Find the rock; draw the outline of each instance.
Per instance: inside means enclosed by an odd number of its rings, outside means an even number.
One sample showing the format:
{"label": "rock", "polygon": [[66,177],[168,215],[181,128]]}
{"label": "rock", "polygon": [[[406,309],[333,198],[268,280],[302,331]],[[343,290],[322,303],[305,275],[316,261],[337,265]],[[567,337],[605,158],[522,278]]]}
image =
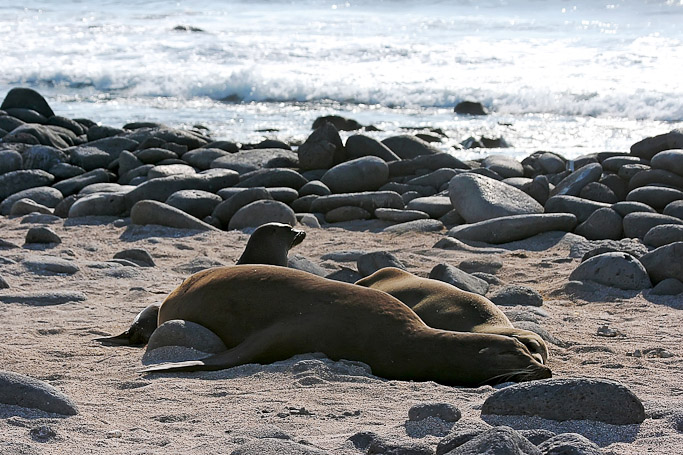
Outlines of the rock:
{"label": "rock", "polygon": [[591,182],[584,186],[579,193],[579,197],[584,199],[611,204],[615,203],[619,200],[612,190],[608,186],[598,182]]}
{"label": "rock", "polygon": [[250,188],[241,190],[216,206],[212,213],[212,217],[219,219],[221,223],[225,226],[229,225],[230,220],[239,209],[257,200],[272,200],[272,197],[266,188]]}
{"label": "rock", "polygon": [[[616,197],[617,201],[623,201],[628,193],[628,182],[615,174],[607,174],[602,177],[599,182],[600,183],[610,189],[613,195]],[[602,198],[612,197],[608,194]]]}
{"label": "rock", "polygon": [[196,168],[203,170],[211,168],[213,161],[223,157],[229,157],[231,153],[221,149],[215,148],[198,148],[182,155],[182,159],[190,165]]}
{"label": "rock", "polygon": [[653,282],[657,283],[668,278],[675,278],[683,282],[683,242],[676,242],[660,247],[642,256],[640,260]]}
{"label": "rock", "polygon": [[657,153],[652,159],[650,165],[655,169],[661,169],[678,175],[683,177],[683,150],[668,150]]}
{"label": "rock", "polygon": [[25,257],[22,263],[26,268],[37,274],[51,275],[56,274],[73,275],[81,269],[71,261],[51,256],[30,255]]}
{"label": "rock", "polygon": [[[298,154],[288,149],[278,148],[262,148],[260,149],[243,150],[215,159],[211,164],[211,168],[225,168],[235,170],[241,174],[264,168],[287,167],[298,167]],[[286,165],[282,164],[290,163]]]}
{"label": "rock", "polygon": [[617,382],[605,379],[569,378],[567,379],[547,379],[515,384],[497,391],[487,398],[482,407],[482,414],[538,416],[542,418],[559,421],[572,420],[593,420],[615,425],[641,424],[646,416],[642,402],[625,386]]}
{"label": "rock", "polygon": [[51,117],[55,115],[44,97],[34,90],[29,88],[15,87],[8,92],[4,99],[0,109],[4,110],[16,108],[30,109],[35,111],[47,118]]}
{"label": "rock", "polygon": [[337,130],[342,131],[352,131],[361,129],[363,126],[355,120],[346,118],[336,115],[330,115],[328,116],[323,116],[316,118],[312,126],[312,130],[318,128],[322,126],[326,123],[331,123]]}
{"label": "rock", "polygon": [[26,235],[25,243],[30,244],[34,244],[38,243],[43,244],[57,244],[61,243],[61,238],[51,229],[47,227],[42,226],[38,227],[33,227],[29,229]]}
{"label": "rock", "polygon": [[[165,163],[170,160],[178,160],[178,154],[168,149],[155,147],[151,147],[136,151],[134,154],[138,160],[144,164],[150,164]],[[209,168],[209,166],[202,162],[201,165],[184,158],[183,161],[190,164],[197,168],[204,170]],[[183,157],[192,158],[191,154],[197,153],[196,151],[184,153]]]}
{"label": "rock", "polygon": [[540,171],[546,174],[556,174],[564,171],[566,167],[566,163],[564,158],[554,153],[550,152],[541,152],[537,159],[539,165]]}
{"label": "rock", "polygon": [[90,216],[121,216],[126,212],[126,208],[124,195],[119,193],[94,193],[78,199],[72,204],[68,210],[68,217],[72,218]]}
{"label": "rock", "polygon": [[79,291],[74,291],[57,290],[46,292],[33,292],[13,294],[4,294],[0,295],[0,302],[11,304],[15,303],[33,306],[50,306],[83,301],[87,301],[87,296],[83,293]]}
{"label": "rock", "polygon": [[46,214],[38,213],[31,213],[24,216],[21,221],[21,224],[51,224],[61,222],[61,218],[55,215]]}
{"label": "rock", "polygon": [[636,188],[629,192],[626,198],[627,201],[634,201],[643,203],[657,210],[662,210],[670,203],[679,200],[683,200],[683,191],[677,190],[673,188],[646,185],[641,187]]}
{"label": "rock", "polygon": [[416,157],[424,155],[432,155],[442,153],[425,141],[414,136],[408,135],[402,135],[386,138],[381,142],[386,146],[396,155],[403,160],[416,158]]}
{"label": "rock", "polygon": [[429,219],[430,217],[427,213],[416,210],[407,210],[384,208],[379,208],[375,210],[374,214],[376,218],[383,220],[401,223],[405,222],[425,219]]}
{"label": "rock", "polygon": [[67,159],[66,154],[60,150],[50,146],[41,145],[37,145],[30,148],[22,154],[23,164],[24,169],[40,169],[45,171],[49,171],[54,166],[60,163],[64,163]]}
{"label": "rock", "polygon": [[610,208],[609,204],[591,201],[573,196],[562,195],[549,198],[545,205],[545,213],[571,213],[575,215],[579,223],[586,221],[592,213],[601,208]]}
{"label": "rock", "polygon": [[453,178],[449,184],[449,196],[453,206],[468,223],[474,223],[495,218],[513,215],[532,214],[538,214],[543,212],[543,207],[532,198],[523,192],[511,186],[477,174],[465,173]]}
{"label": "rock", "polygon": [[623,231],[622,226],[623,221],[621,216],[614,210],[610,208],[601,208],[592,213],[587,220],[577,226],[574,232],[590,240],[612,239],[617,240],[621,239]]}
{"label": "rock", "polygon": [[21,169],[23,164],[22,155],[17,152],[13,150],[0,150],[0,175],[4,174]]}
{"label": "rock", "polygon": [[412,159],[403,159],[399,161],[393,161],[388,164],[390,176],[396,176],[413,175],[419,170],[433,171],[444,168],[461,169],[469,169],[469,166],[448,153],[434,153],[436,154],[422,155]]}
{"label": "rock", "polygon": [[189,165],[181,164],[169,164],[167,165],[158,165],[153,167],[148,171],[147,175],[148,179],[151,179],[167,177],[173,175],[182,175],[186,176],[191,175],[195,175],[196,173],[195,169]]}
{"label": "rock", "polygon": [[623,219],[623,229],[626,237],[643,239],[647,232],[656,226],[667,224],[675,224],[679,225],[683,224],[683,220],[670,216],[657,213],[637,212],[626,215]]}
{"label": "rock", "polygon": [[88,142],[87,146],[99,149],[109,154],[112,160],[114,160],[118,158],[124,150],[130,151],[136,149],[139,143],[132,139],[124,137],[107,137]]}
{"label": "rock", "polygon": [[303,197],[307,195],[316,195],[323,196],[331,194],[331,190],[322,182],[318,180],[314,180],[308,182],[299,189],[299,195]]}
{"label": "rock", "polygon": [[7,371],[0,371],[0,403],[19,406],[26,408],[30,408],[39,409],[46,412],[64,415],[75,415],[79,413],[76,405],[70,398],[47,383],[30,377]]}
{"label": "rock", "polygon": [[521,163],[513,158],[505,155],[490,155],[481,162],[482,166],[495,172],[504,178],[517,177],[522,177],[524,174],[523,168]]}
{"label": "rock", "polygon": [[141,141],[149,141],[151,137],[157,140],[152,146],[157,146],[164,143],[172,143],[183,146],[186,146],[188,150],[191,150],[205,146],[210,142],[209,139],[203,136],[196,131],[175,129],[167,127],[162,125],[162,126],[143,127],[135,129],[135,131],[128,134],[128,139],[137,141],[143,145]]}
{"label": "rock", "polygon": [[31,213],[52,214],[52,210],[49,208],[41,204],[39,204],[30,199],[24,198],[18,200],[13,204],[9,214],[11,216],[23,216]]}
{"label": "rock", "polygon": [[303,256],[294,254],[288,256],[287,261],[287,266],[294,269],[304,271],[318,276],[325,277],[328,273],[327,271],[307,258]]}
{"label": "rock", "polygon": [[602,174],[602,166],[598,163],[592,163],[578,169],[565,178],[550,191],[550,196],[562,195],[577,196],[580,194],[582,188],[589,183],[598,181]]}
{"label": "rock", "polygon": [[446,168],[441,168],[427,174],[410,179],[407,183],[407,185],[422,186],[428,186],[433,188],[434,192],[438,191],[447,184],[458,173],[454,169]]}
{"label": "rock", "polygon": [[69,150],[69,162],[74,165],[89,171],[99,168],[107,168],[114,159],[110,154],[96,147],[84,146],[80,146],[70,149]]}
{"label": "rock", "polygon": [[656,213],[656,211],[651,207],[645,204],[639,202],[625,201],[621,201],[617,203],[612,205],[612,209],[616,211],[616,212],[623,217],[630,213],[637,212],[641,212]]}
{"label": "rock", "polygon": [[546,213],[539,214],[506,216],[470,224],[455,226],[448,231],[448,236],[465,241],[476,241],[497,244],[506,243],[531,237],[540,233],[551,231],[572,231],[577,221],[574,215],[566,213]]}
{"label": "rock", "polygon": [[371,218],[373,216],[368,211],[360,207],[350,206],[342,206],[328,211],[325,215],[325,221],[328,223],[336,223],[357,220],[366,220]]}
{"label": "rock", "polygon": [[320,222],[316,216],[312,214],[308,213],[298,213],[296,214],[298,222],[303,226],[311,228],[320,229],[321,227]]}
{"label": "rock", "polygon": [[272,169],[262,169],[254,171],[241,175],[239,183],[234,186],[247,188],[256,187],[289,187],[297,190],[308,182],[301,174],[293,170],[285,168],[276,168]]}
{"label": "rock", "polygon": [[130,261],[136,264],[141,267],[155,267],[156,265],[151,254],[147,250],[140,248],[133,248],[120,251],[114,254],[113,259],[121,259]]}
{"label": "rock", "polygon": [[665,245],[676,242],[683,242],[683,225],[679,224],[665,224],[663,225],[659,225],[652,228],[645,234],[643,241],[646,245],[652,246],[656,248]]}
{"label": "rock", "polygon": [[448,455],[541,455],[541,451],[518,432],[509,427],[501,426],[486,430],[447,452]]}
{"label": "rock", "polygon": [[345,155],[345,150],[337,130],[332,124],[325,122],[313,131],[313,132],[299,148],[297,152],[301,170],[316,169],[328,169],[344,161]]}
{"label": "rock", "polygon": [[353,135],[348,138],[345,145],[348,159],[353,159],[368,156],[375,156],[380,158],[386,162],[401,160],[391,149],[382,143],[368,136],[357,134],[358,135]]}
{"label": "rock", "polygon": [[492,295],[488,296],[490,300],[497,305],[504,306],[513,306],[518,305],[539,307],[543,305],[543,298],[538,292],[526,286],[518,285],[508,285],[498,290]]}
{"label": "rock", "polygon": [[30,170],[20,170],[8,172],[0,175],[0,202],[14,194],[24,190],[37,187],[48,186],[53,182],[54,178],[51,174],[39,169],[34,169]]}
{"label": "rock", "polygon": [[630,151],[631,155],[632,155],[649,160],[652,160],[655,155],[663,151],[673,149],[683,149],[683,131],[679,129],[674,129],[668,133],[646,138],[632,145]]}
{"label": "rock", "polygon": [[386,227],[382,232],[400,234],[410,232],[434,232],[443,230],[445,227],[441,221],[432,219],[428,219],[424,220],[418,220],[406,222]]}
{"label": "rock", "polygon": [[203,219],[211,214],[218,205],[223,201],[221,197],[215,194],[206,191],[198,190],[180,190],[170,195],[165,202],[167,204],[185,212],[199,219]]}
{"label": "rock", "polygon": [[683,201],[673,201],[667,205],[664,209],[662,213],[665,215],[672,216],[683,220]]}
{"label": "rock", "polygon": [[537,446],[544,455],[600,455],[603,453],[599,446],[598,446],[580,434],[572,433],[565,433],[551,437]]}
{"label": "rock", "polygon": [[445,282],[465,291],[475,293],[480,295],[484,295],[488,292],[489,284],[485,281],[448,264],[438,264],[430,271],[429,278]]}
{"label": "rock", "polygon": [[385,208],[404,209],[404,204],[400,195],[392,191],[378,191],[376,192],[367,192],[357,193],[339,194],[317,197],[311,204],[309,211],[325,213],[338,207],[347,206],[354,206],[362,208],[373,214],[376,208]]}
{"label": "rock", "polygon": [[432,196],[428,197],[423,197],[412,199],[405,207],[410,210],[415,210],[427,213],[432,218],[437,219],[445,215],[453,209],[453,206],[449,197],[443,196]]}
{"label": "rock", "polygon": [[328,455],[331,453],[310,445],[306,445],[287,440],[271,438],[265,438],[263,439],[254,439],[238,447],[231,452],[231,455]]}
{"label": "rock", "polygon": [[367,253],[360,256],[357,261],[357,271],[364,277],[368,276],[380,269],[387,267],[395,267],[406,270],[406,268],[400,260],[392,253],[385,251],[377,251],[375,252]]}
{"label": "rock", "polygon": [[537,446],[543,442],[555,436],[555,433],[549,430],[544,429],[540,428],[533,428],[535,429],[521,430],[520,429],[519,433],[533,444]]}
{"label": "rock", "polygon": [[649,164],[648,160],[643,159],[638,157],[626,155],[619,155],[617,156],[609,157],[601,162],[602,167],[606,171],[617,173],[622,166],[628,164]]}
{"label": "rock", "polygon": [[183,346],[192,348],[204,353],[216,353],[225,351],[227,348],[223,342],[214,332],[203,326],[190,321],[180,320],[170,320],[165,322],[155,329],[148,341],[147,348],[148,352],[161,347],[170,346]]}
{"label": "rock", "polygon": [[239,209],[231,218],[228,226],[230,230],[237,229],[243,229],[247,227],[256,227],[271,222],[278,222],[294,226],[296,223],[296,217],[294,211],[288,206],[282,202],[271,200],[258,200],[247,205]]}
{"label": "rock", "polygon": [[467,115],[472,115],[479,116],[488,115],[488,112],[484,106],[480,102],[468,101],[462,101],[455,106],[454,111],[456,114]]}
{"label": "rock", "polygon": [[458,268],[468,273],[472,274],[477,272],[481,272],[489,274],[495,274],[503,265],[502,261],[498,257],[492,256],[487,256],[489,257],[478,259],[470,259],[461,261]]}
{"label": "rock", "polygon": [[418,421],[430,417],[438,418],[447,422],[457,422],[461,417],[461,412],[457,407],[449,403],[421,403],[411,407],[408,412],[408,420],[413,421]]}
{"label": "rock", "polygon": [[327,279],[344,282],[352,284],[359,280],[363,278],[358,272],[349,268],[342,266],[340,269],[334,272],[327,275],[326,276]]}
{"label": "rock", "polygon": [[[5,278],[1,276],[0,277],[0,290],[4,289],[8,289],[10,288],[9,284]],[[360,277],[359,278],[360,280]]]}
{"label": "rock", "polygon": [[683,177],[668,171],[657,169],[650,170],[645,170],[638,172],[629,180],[628,189],[632,190],[636,188],[648,185],[662,185],[680,189],[683,188]]}
{"label": "rock", "polygon": [[79,192],[80,190],[89,185],[96,183],[108,183],[111,175],[104,169],[99,168],[74,177],[56,183],[52,186],[59,190],[65,197]]}
{"label": "rock", "polygon": [[606,253],[595,256],[581,263],[570,275],[569,279],[577,281],[593,281],[604,285],[627,290],[640,290],[653,287],[645,267],[634,257],[628,253],[618,252],[616,253]]}
{"label": "rock", "polygon": [[683,293],[683,282],[677,279],[673,278],[666,278],[655,285],[651,293],[655,295],[677,295]]}
{"label": "rock", "polygon": [[324,174],[321,180],[333,193],[350,193],[376,190],[387,182],[389,173],[388,167],[385,161],[380,158],[373,156],[368,156],[359,158],[336,165]]}
{"label": "rock", "polygon": [[217,230],[216,228],[180,210],[163,203],[153,200],[141,200],[132,207],[130,217],[132,224],[143,225],[147,225],[151,224],[165,226],[182,229],[203,230]]}
{"label": "rock", "polygon": [[371,454],[386,455],[433,455],[434,453],[433,449],[428,444],[417,442],[398,442],[398,441],[381,438],[376,438],[371,441],[366,453],[369,455]]}

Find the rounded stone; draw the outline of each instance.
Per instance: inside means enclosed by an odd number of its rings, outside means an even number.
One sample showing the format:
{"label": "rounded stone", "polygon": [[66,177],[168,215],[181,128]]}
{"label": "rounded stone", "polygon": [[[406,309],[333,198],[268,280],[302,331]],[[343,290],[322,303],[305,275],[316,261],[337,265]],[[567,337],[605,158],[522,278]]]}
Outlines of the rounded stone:
{"label": "rounded stone", "polygon": [[164,323],[155,329],[148,342],[147,348],[148,352],[161,347],[170,346],[180,346],[189,347],[202,352],[211,353],[223,352],[227,349],[224,343],[215,333],[203,326],[190,321],[178,320],[169,320]]}
{"label": "rounded stone", "polygon": [[23,163],[22,159],[22,155],[16,151],[12,150],[0,150],[0,175],[3,174],[21,169]]}
{"label": "rounded stone", "polygon": [[360,207],[352,206],[341,206],[343,207],[338,207],[329,211],[325,214],[325,221],[328,223],[334,223],[358,220],[366,220],[371,218],[373,216],[368,211]]}
{"label": "rounded stone", "polygon": [[491,170],[492,170],[504,178],[517,177],[522,177],[524,174],[523,168],[521,163],[513,158],[506,155],[492,155],[485,158],[482,162],[482,166]]}
{"label": "rounded stone", "polygon": [[9,214],[12,216],[22,216],[31,213],[52,214],[52,210],[49,208],[30,199],[22,198],[17,201],[13,204]]}
{"label": "rounded stone", "polygon": [[157,225],[171,227],[181,229],[202,230],[216,230],[216,228],[180,210],[163,203],[152,200],[141,200],[132,207],[130,217],[132,224],[143,225]]}
{"label": "rounded stone", "polygon": [[582,188],[579,194],[579,197],[594,201],[612,204],[618,202],[618,198],[614,193],[607,185],[597,182],[591,182]]}
{"label": "rounded stone", "polygon": [[670,216],[657,213],[636,212],[626,215],[623,219],[623,229],[626,237],[643,239],[649,230],[656,226],[666,224],[683,224],[683,220]]}
{"label": "rounded stone", "polygon": [[638,259],[627,253],[619,252],[613,252],[611,253],[606,253],[595,256],[583,262],[570,274],[569,279],[573,281],[593,281],[604,285],[627,290],[639,290],[651,288],[652,284],[645,268]]}
{"label": "rounded stone", "polygon": [[652,294],[659,295],[677,295],[683,293],[683,282],[675,278],[666,278],[655,285],[652,290]]}
{"label": "rounded stone", "polygon": [[417,210],[407,210],[384,208],[377,208],[374,213],[375,217],[382,220],[390,221],[399,223],[424,219],[428,219],[431,217],[427,213]]}
{"label": "rounded stone", "polygon": [[345,145],[348,158],[351,159],[368,156],[376,156],[387,162],[400,160],[400,158],[385,145],[373,138],[364,135],[356,134],[358,135],[353,135],[348,138]]}
{"label": "rounded stone", "polygon": [[294,211],[288,206],[282,202],[271,200],[258,200],[247,205],[239,209],[230,219],[228,226],[230,230],[237,229],[242,229],[248,227],[256,227],[271,222],[278,222],[294,226],[296,223],[296,217]]}
{"label": "rounded stone", "polygon": [[543,297],[536,291],[526,286],[518,285],[509,285],[498,290],[493,294],[489,296],[489,299],[497,305],[504,306],[512,306],[519,305],[539,307],[543,305]]}
{"label": "rounded stone", "polygon": [[653,168],[665,170],[676,174],[683,177],[683,150],[667,150],[658,153],[651,159],[651,165]]}
{"label": "rounded stone", "polygon": [[602,174],[602,166],[598,163],[591,163],[576,170],[560,181],[550,193],[551,196],[561,195],[578,196],[580,193],[583,187],[592,182],[597,182],[600,178]]}
{"label": "rounded stone", "polygon": [[18,192],[7,198],[0,204],[0,214],[5,215],[9,214],[14,203],[20,199],[29,199],[37,203],[53,209],[63,200],[63,196],[61,192],[55,188],[44,186],[38,186],[40,187],[31,188]]}
{"label": "rounded stone", "polygon": [[299,189],[299,196],[316,195],[323,196],[331,194],[331,190],[322,182],[318,180],[314,180],[308,182]]}
{"label": "rounded stone", "polygon": [[665,224],[656,226],[649,230],[645,235],[643,241],[646,245],[658,247],[672,243],[683,241],[683,225],[675,224]]}
{"label": "rounded stone", "polygon": [[255,188],[239,189],[238,191],[216,206],[212,213],[213,217],[218,219],[224,226],[228,225],[232,217],[243,207],[253,202],[260,200],[272,200],[273,198],[266,188],[260,187],[253,187]]}
{"label": "rounded stone", "polygon": [[455,406],[449,403],[420,403],[411,407],[408,412],[408,420],[413,421],[418,421],[423,420],[428,417],[438,418],[447,422],[455,422],[461,419],[461,411]]}
{"label": "rounded stone", "polygon": [[389,170],[385,161],[380,158],[373,156],[366,156],[342,163],[333,167],[322,176],[321,181],[329,188],[332,193],[347,193],[369,191],[376,190],[388,181],[389,174]]}
{"label": "rounded stone", "polygon": [[657,210],[662,210],[670,203],[679,200],[683,200],[683,191],[677,190],[673,188],[646,185],[641,187],[636,188],[629,192],[626,198],[627,201],[634,201],[643,203]]}
{"label": "rounded stone", "polygon": [[427,197],[421,197],[413,199],[406,204],[406,209],[420,211],[428,214],[432,218],[436,219],[440,218],[452,210],[453,206],[449,197],[443,196],[431,196]]}
{"label": "rounded stone", "polygon": [[670,244],[662,246],[642,256],[640,260],[643,265],[654,282],[656,283],[668,278],[675,278],[683,282],[683,242],[675,242]]}
{"label": "rounded stone", "polygon": [[679,219],[683,220],[683,201],[679,200],[670,203],[665,207],[662,213],[665,215],[675,217]]}
{"label": "rounded stone", "polygon": [[429,278],[441,281],[452,285],[462,290],[475,293],[480,295],[484,295],[488,292],[489,286],[487,282],[468,273],[463,271],[458,268],[448,264],[438,264],[430,271]]}
{"label": "rounded stone", "polygon": [[618,240],[622,238],[623,231],[622,226],[623,221],[621,216],[614,210],[606,207],[597,210],[590,215],[587,220],[576,227],[574,232],[590,240],[596,240],[609,239]]}
{"label": "rounded stone", "polygon": [[390,267],[396,267],[405,270],[406,268],[400,260],[392,253],[385,251],[378,251],[376,252],[367,253],[360,256],[357,261],[357,271],[364,277],[370,275],[381,268]]}
{"label": "rounded stone", "polygon": [[54,176],[45,171],[38,169],[23,170],[23,169],[0,174],[0,201],[18,192],[31,188],[46,186],[50,185],[54,180]]}
{"label": "rounded stone", "polygon": [[47,412],[65,415],[75,415],[79,413],[76,405],[70,398],[47,383],[30,377],[7,371],[0,371],[0,403],[38,409]]}
{"label": "rounded stone", "polygon": [[37,227],[33,227],[29,229],[26,235],[25,242],[28,244],[34,244],[38,243],[45,244],[57,244],[61,243],[61,238],[52,229],[42,226]]}
{"label": "rounded stone", "polygon": [[166,200],[165,203],[200,219],[203,219],[212,214],[217,205],[223,201],[221,197],[213,193],[200,190],[181,190],[171,194]]}

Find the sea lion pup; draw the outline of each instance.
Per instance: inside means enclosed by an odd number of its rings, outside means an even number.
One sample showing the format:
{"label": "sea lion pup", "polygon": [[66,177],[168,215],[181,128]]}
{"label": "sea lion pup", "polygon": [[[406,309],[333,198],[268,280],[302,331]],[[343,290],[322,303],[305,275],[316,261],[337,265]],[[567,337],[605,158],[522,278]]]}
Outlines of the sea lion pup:
{"label": "sea lion pup", "polygon": [[159,311],[159,324],[169,320],[180,319],[203,325],[221,338],[228,350],[200,360],[157,365],[147,368],[143,372],[164,372],[218,370],[248,363],[265,364],[287,359],[300,353],[321,352],[333,360],[344,359],[364,362],[372,368],[373,374],[389,379],[425,381],[429,380],[449,385],[477,386],[482,384],[509,381],[525,381],[551,377],[550,369],[536,360],[525,346],[514,338],[490,334],[451,332],[428,327],[410,308],[384,292],[323,278],[309,273],[283,267],[256,265],[241,265],[206,270],[190,276],[164,300]]}
{"label": "sea lion pup", "polygon": [[[299,244],[305,239],[306,233],[283,223],[271,222],[259,226],[250,236],[244,251],[236,264],[265,264],[283,266],[287,267],[287,256],[290,249]],[[130,328],[117,336],[99,338],[95,340],[109,345],[145,345],[154,331],[157,327],[158,312],[160,304],[155,302],[142,310],[135,318]]]}
{"label": "sea lion pup", "polygon": [[453,331],[497,334],[516,338],[523,343],[540,363],[547,364],[548,349],[544,340],[534,332],[515,328],[504,313],[492,302],[483,296],[462,290],[450,284],[437,280],[419,277],[401,269],[390,267],[386,267],[354,283],[357,285],[383,291],[393,296],[408,306],[430,327]]}

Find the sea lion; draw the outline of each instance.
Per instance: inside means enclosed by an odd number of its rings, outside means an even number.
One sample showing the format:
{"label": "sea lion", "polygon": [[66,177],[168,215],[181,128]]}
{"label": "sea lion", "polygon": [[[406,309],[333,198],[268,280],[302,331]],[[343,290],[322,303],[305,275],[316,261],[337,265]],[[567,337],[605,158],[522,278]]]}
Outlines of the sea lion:
{"label": "sea lion", "polygon": [[509,381],[525,381],[551,377],[550,369],[536,360],[525,346],[514,338],[491,334],[452,332],[429,327],[406,305],[384,292],[327,279],[289,268],[258,265],[240,265],[209,269],[190,276],[164,300],[159,311],[159,324],[169,320],[180,319],[200,324],[217,334],[229,349],[197,361],[162,364],[146,368],[144,372],[174,372],[224,369],[248,363],[265,364],[287,359],[300,353],[321,352],[333,360],[344,359],[364,362],[372,368],[373,374],[389,379],[425,381],[432,380],[443,384],[472,386]]}
{"label": "sea lion", "polygon": [[[295,229],[287,224],[274,222],[261,225],[250,236],[244,251],[236,264],[265,264],[283,266],[287,266],[287,256],[289,250],[303,241],[306,235],[304,231]],[[117,336],[100,338],[95,340],[106,344],[119,345],[146,345],[153,331],[157,328],[158,310],[161,303],[155,303],[148,306],[137,315],[129,329]]]}
{"label": "sea lion", "polygon": [[398,268],[388,267],[379,270],[354,284],[386,292],[407,305],[430,327],[452,331],[497,334],[516,338],[523,343],[540,363],[547,364],[548,348],[543,339],[534,332],[515,328],[504,313],[492,302],[483,296],[462,290],[445,282],[427,278],[422,278]]}

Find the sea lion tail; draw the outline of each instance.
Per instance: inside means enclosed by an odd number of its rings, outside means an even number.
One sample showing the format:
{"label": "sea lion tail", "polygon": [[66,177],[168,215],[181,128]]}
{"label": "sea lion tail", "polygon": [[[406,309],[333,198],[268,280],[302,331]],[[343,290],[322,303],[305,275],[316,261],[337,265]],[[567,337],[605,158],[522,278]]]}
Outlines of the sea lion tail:
{"label": "sea lion tail", "polygon": [[124,346],[124,345],[129,346],[134,344],[131,341],[129,331],[126,331],[116,336],[97,338],[94,340],[103,344],[111,345]]}

